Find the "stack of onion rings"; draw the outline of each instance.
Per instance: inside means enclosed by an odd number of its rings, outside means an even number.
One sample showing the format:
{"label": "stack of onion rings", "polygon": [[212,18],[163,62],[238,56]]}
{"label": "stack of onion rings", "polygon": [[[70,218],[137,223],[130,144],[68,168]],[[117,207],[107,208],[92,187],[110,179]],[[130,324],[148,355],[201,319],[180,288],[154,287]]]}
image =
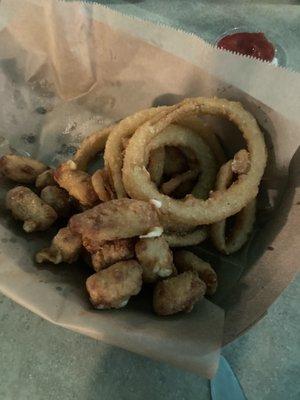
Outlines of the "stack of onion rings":
{"label": "stack of onion rings", "polygon": [[[238,103],[216,98],[197,98],[186,100],[174,109],[164,111],[138,128],[132,137],[125,151],[123,170],[123,181],[126,191],[130,197],[146,201],[153,199],[161,202],[160,215],[167,217],[174,224],[184,224],[195,227],[201,225],[215,223],[237,213],[256,197],[258,189],[266,164],[266,150],[263,136],[253,116],[249,113]],[[226,190],[218,193],[206,200],[198,199],[191,195],[181,200],[174,199],[161,193],[153,184],[146,169],[152,140],[169,125],[178,121],[186,115],[198,115],[200,114],[208,114],[226,117],[240,129],[247,144],[251,162],[248,172],[239,176],[237,180]]]}
{"label": "stack of onion rings", "polygon": [[[226,220],[215,223],[210,226],[210,237],[216,249],[226,254],[230,254],[240,249],[246,242],[252,230],[255,219],[256,207],[256,199],[252,199],[238,214],[235,215],[235,222],[233,228],[227,238],[226,235]],[[230,160],[221,167],[216,180],[216,190],[221,191],[225,190],[234,182],[234,175],[232,165],[232,160]]]}
{"label": "stack of onion rings", "polygon": [[[266,151],[263,136],[253,116],[245,110],[239,103],[217,98],[201,98],[186,99],[177,105],[145,109],[125,118],[118,123],[93,134],[86,139],[76,153],[73,159],[78,169],[86,170],[89,162],[99,152],[104,150],[105,171],[116,198],[129,197],[135,199],[147,201],[155,200],[160,206],[158,212],[165,230],[164,235],[171,246],[183,246],[196,244],[206,239],[208,231],[204,225],[211,225],[210,236],[218,250],[228,253],[238,250],[246,240],[255,217],[255,200],[266,163]],[[236,155],[233,162],[233,171],[237,173],[237,180],[228,178],[230,182],[225,187],[215,181],[217,170],[221,166],[217,179],[221,179],[226,164],[226,158],[219,140],[211,128],[198,117],[204,114],[225,117],[238,126],[246,142],[248,149],[247,170],[240,172],[234,170],[245,156],[244,150]],[[237,226],[243,226],[238,236],[231,235],[231,241],[225,240],[225,219],[237,214]],[[179,162],[172,169],[172,154],[176,156],[176,151],[181,153]],[[189,188],[188,194],[184,188]],[[180,195],[176,197],[176,190]]]}

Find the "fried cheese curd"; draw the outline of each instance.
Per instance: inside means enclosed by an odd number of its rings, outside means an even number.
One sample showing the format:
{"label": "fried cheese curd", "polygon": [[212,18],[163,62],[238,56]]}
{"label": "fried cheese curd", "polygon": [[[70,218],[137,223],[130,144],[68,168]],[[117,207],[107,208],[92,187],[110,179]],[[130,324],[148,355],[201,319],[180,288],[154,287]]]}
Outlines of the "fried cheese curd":
{"label": "fried cheese curd", "polygon": [[128,302],[130,297],[139,293],[142,286],[142,268],[136,260],[130,260],[126,261],[121,261],[112,265],[111,266],[92,275],[86,280],[86,287],[90,297],[90,300],[94,307],[99,309],[114,308],[120,308],[125,306]]}
{"label": "fried cheese curd", "polygon": [[118,199],[100,204],[84,212],[71,217],[69,223],[70,230],[75,233],[81,235],[84,247],[91,253],[97,252],[105,242],[118,239],[125,239],[147,234],[153,231],[156,227],[160,227],[160,223],[157,214],[155,206],[147,202],[130,199]]}
{"label": "fried cheese curd", "polygon": [[173,256],[168,244],[166,240],[162,237],[158,237],[154,238],[145,238],[139,239],[135,246],[136,257],[141,265],[143,270],[143,281],[147,283],[151,283],[156,281],[162,278],[166,278],[176,271],[174,267],[173,260]]}
{"label": "fried cheese curd", "polygon": [[187,271],[165,280],[159,281],[154,288],[153,299],[153,307],[156,314],[164,316],[171,315],[182,311],[189,312],[193,309],[194,304],[204,296],[206,289],[206,285],[197,275],[197,274],[191,271]]}
{"label": "fried cheese curd", "polygon": [[134,239],[119,239],[117,240],[109,241],[105,242],[100,246],[96,252],[91,254],[91,260],[93,268],[97,272],[119,261],[127,260],[135,257],[134,248]]}
{"label": "fried cheese curd", "polygon": [[28,188],[23,186],[17,186],[7,192],[6,199],[6,208],[10,210],[15,218],[24,222],[23,228],[26,232],[41,231],[47,230],[56,220],[58,216],[55,210],[49,205],[44,202],[41,198]]}
{"label": "fried cheese curd", "polygon": [[82,246],[81,240],[80,236],[72,233],[68,227],[66,227],[59,230],[52,240],[50,247],[42,249],[37,253],[35,258],[37,263],[42,263],[49,262],[54,264],[58,264],[64,262],[69,263],[73,263],[78,259]]}
{"label": "fried cheese curd", "polygon": [[34,183],[37,177],[46,170],[49,168],[41,162],[28,157],[24,157],[11,154],[4,156],[0,158],[0,173],[7,178],[16,182],[26,184]]}

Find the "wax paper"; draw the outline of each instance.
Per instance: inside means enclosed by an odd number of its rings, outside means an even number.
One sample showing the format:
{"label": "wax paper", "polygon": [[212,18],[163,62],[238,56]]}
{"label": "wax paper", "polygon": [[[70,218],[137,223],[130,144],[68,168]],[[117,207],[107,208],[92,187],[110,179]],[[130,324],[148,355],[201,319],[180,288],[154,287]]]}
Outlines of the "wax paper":
{"label": "wax paper", "polygon": [[[23,0],[21,8],[18,0],[2,0],[0,7],[0,154],[11,152],[33,156],[53,166],[72,156],[83,137],[133,112],[153,105],[172,104],[185,97],[200,96],[215,96],[238,100],[255,115],[264,132],[268,149],[269,159],[259,199],[258,221],[250,242],[238,253],[229,257],[220,257],[208,244],[192,249],[211,262],[218,274],[220,285],[217,295],[198,304],[191,314],[162,319],[152,314],[149,296],[134,298],[127,309],[115,311],[100,311],[91,309],[85,289],[85,279],[92,273],[82,261],[73,265],[39,266],[33,262],[35,251],[48,243],[56,231],[55,227],[45,234],[24,234],[19,223],[13,220],[3,205],[4,194],[11,185],[1,180],[0,239],[0,290],[20,304],[54,323],[135,352],[164,361],[210,378],[216,372],[221,344],[232,340],[256,322],[293,278],[298,268],[299,248],[299,196],[297,180],[299,176],[299,159],[296,152],[299,145],[299,105],[300,79],[298,74],[254,60],[216,49],[194,35],[124,16],[100,5],[71,2]],[[213,120],[212,124],[224,144],[230,143],[229,154],[241,145],[238,133],[231,124]]]}

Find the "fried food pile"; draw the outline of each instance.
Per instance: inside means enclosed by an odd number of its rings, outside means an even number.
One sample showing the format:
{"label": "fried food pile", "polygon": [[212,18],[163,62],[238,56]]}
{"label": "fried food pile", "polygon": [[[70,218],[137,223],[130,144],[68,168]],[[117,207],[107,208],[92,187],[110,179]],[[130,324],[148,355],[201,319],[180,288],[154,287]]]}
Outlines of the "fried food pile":
{"label": "fried food pile", "polygon": [[[255,220],[256,198],[265,167],[267,155],[263,136],[254,117],[244,109],[239,103],[217,98],[200,98],[187,99],[176,105],[146,109],[129,116],[117,123],[92,134],[83,141],[73,158],[53,169],[36,160],[15,155],[5,155],[0,160],[0,174],[22,185],[9,190],[6,197],[6,206],[15,218],[23,222],[24,232],[45,231],[59,220],[66,221],[64,227],[58,230],[48,248],[42,249],[36,254],[36,263],[72,263],[79,259],[95,272],[86,280],[86,288],[91,302],[96,309],[123,308],[132,296],[137,295],[145,284],[153,287],[153,308],[155,313],[162,316],[191,311],[195,303],[206,295],[212,296],[218,288],[217,275],[211,265],[200,258],[191,251],[177,248],[196,245],[209,238],[219,252],[230,254],[239,250],[247,241]],[[202,113],[227,118],[239,128],[248,147],[237,152],[233,158],[228,160],[219,141],[212,128],[201,120]],[[91,174],[87,171],[89,164],[102,151],[104,159],[104,167]]]}

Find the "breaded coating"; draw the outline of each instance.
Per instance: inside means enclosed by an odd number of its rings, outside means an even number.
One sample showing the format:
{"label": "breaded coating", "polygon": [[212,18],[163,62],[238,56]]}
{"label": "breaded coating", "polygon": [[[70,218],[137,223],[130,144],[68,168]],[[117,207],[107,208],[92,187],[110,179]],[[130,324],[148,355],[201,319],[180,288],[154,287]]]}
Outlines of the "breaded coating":
{"label": "breaded coating", "polygon": [[49,228],[54,223],[57,218],[57,214],[56,211],[42,200],[33,192],[29,188],[22,186],[18,186],[7,192],[6,199],[6,207],[11,210],[13,216],[17,219],[24,221],[23,228],[26,232],[43,231]]}
{"label": "breaded coating", "polygon": [[172,176],[181,174],[186,171],[187,171],[189,167],[188,164],[187,160],[183,152],[179,148],[172,146],[166,146],[165,149],[166,154],[164,162],[164,174],[169,177]]}
{"label": "breaded coating", "polygon": [[89,277],[86,282],[86,287],[89,294],[91,303],[98,309],[115,308],[120,308],[125,306],[131,296],[138,294],[142,286],[142,269],[138,262],[134,260],[127,261],[122,261],[96,273]]}
{"label": "breaded coating", "polygon": [[103,203],[96,206],[91,209],[76,215],[70,218],[69,225],[72,232],[77,233],[81,235],[83,244],[89,252],[94,253],[100,249],[104,242],[120,239],[130,238],[141,235],[146,234],[154,228],[160,226],[160,224],[155,206],[147,202],[125,198],[123,199],[118,199]]}
{"label": "breaded coating", "polygon": [[181,311],[190,312],[196,302],[200,300],[204,295],[206,290],[206,285],[194,272],[188,271],[174,277],[158,282],[154,290],[153,297],[153,307],[156,314],[163,316],[175,314]]}
{"label": "breaded coating", "polygon": [[47,186],[55,186],[56,184],[56,183],[53,176],[54,172],[54,170],[52,169],[47,169],[47,170],[38,175],[36,179],[35,184],[36,188],[41,190],[42,189]]}
{"label": "breaded coating", "polygon": [[68,217],[70,214],[72,209],[72,205],[70,197],[68,193],[63,189],[57,186],[47,186],[41,190],[40,196],[43,201],[51,206],[56,211],[59,216],[64,217]]}
{"label": "breaded coating", "polygon": [[198,169],[189,170],[181,174],[175,176],[168,181],[167,181],[162,184],[160,189],[162,193],[166,194],[167,195],[171,195],[175,190],[186,182],[189,181],[194,181],[198,176],[200,172],[200,168],[196,168]]}
{"label": "breaded coating", "polygon": [[143,281],[149,283],[155,282],[161,278],[164,278],[169,276],[176,271],[173,264],[173,258],[172,253],[166,240],[162,237],[155,238],[151,238],[139,239],[135,246],[136,256],[143,269]]}
{"label": "breaded coating", "polygon": [[49,168],[41,162],[28,157],[24,157],[15,155],[6,155],[0,158],[0,173],[7,178],[19,183],[34,183],[37,177],[43,172]]}
{"label": "breaded coating", "polygon": [[108,173],[107,171],[103,169],[99,169],[93,174],[91,179],[94,190],[97,194],[100,200],[104,202],[114,199],[116,196],[113,191],[109,181]]}
{"label": "breaded coating", "polygon": [[54,173],[54,178],[58,185],[67,191],[69,194],[71,196],[78,200],[80,204],[87,207],[91,207],[99,201],[98,197],[96,193],[93,188],[91,180],[91,176],[87,173],[78,169],[76,165],[73,161],[68,161],[56,169]]}
{"label": "breaded coating", "polygon": [[119,261],[127,260],[135,257],[134,248],[134,239],[120,239],[104,243],[103,244],[96,253],[92,254],[91,257],[93,267],[96,272],[105,268]]}
{"label": "breaded coating", "polygon": [[164,147],[161,147],[154,149],[151,153],[147,169],[150,175],[151,179],[157,186],[160,185],[161,180],[163,176],[164,164],[165,155],[165,151]]}
{"label": "breaded coating", "polygon": [[37,263],[52,262],[50,263],[58,264],[62,262],[71,263],[75,262],[78,258],[82,247],[80,236],[72,234],[68,227],[60,229],[56,235],[53,239],[49,248],[45,248],[41,250],[37,253],[35,258]]}
{"label": "breaded coating", "polygon": [[199,278],[205,282],[207,289],[206,293],[209,295],[213,295],[216,291],[218,283],[217,280],[217,275],[216,273],[209,263],[206,262],[191,252],[186,250],[178,250],[173,253],[174,261],[176,267],[179,272],[192,271],[196,273],[199,277]]}
{"label": "breaded coating", "polygon": [[235,154],[231,164],[232,173],[233,172],[237,174],[245,174],[249,171],[251,163],[250,162],[250,156],[247,150],[243,149],[242,149]]}

